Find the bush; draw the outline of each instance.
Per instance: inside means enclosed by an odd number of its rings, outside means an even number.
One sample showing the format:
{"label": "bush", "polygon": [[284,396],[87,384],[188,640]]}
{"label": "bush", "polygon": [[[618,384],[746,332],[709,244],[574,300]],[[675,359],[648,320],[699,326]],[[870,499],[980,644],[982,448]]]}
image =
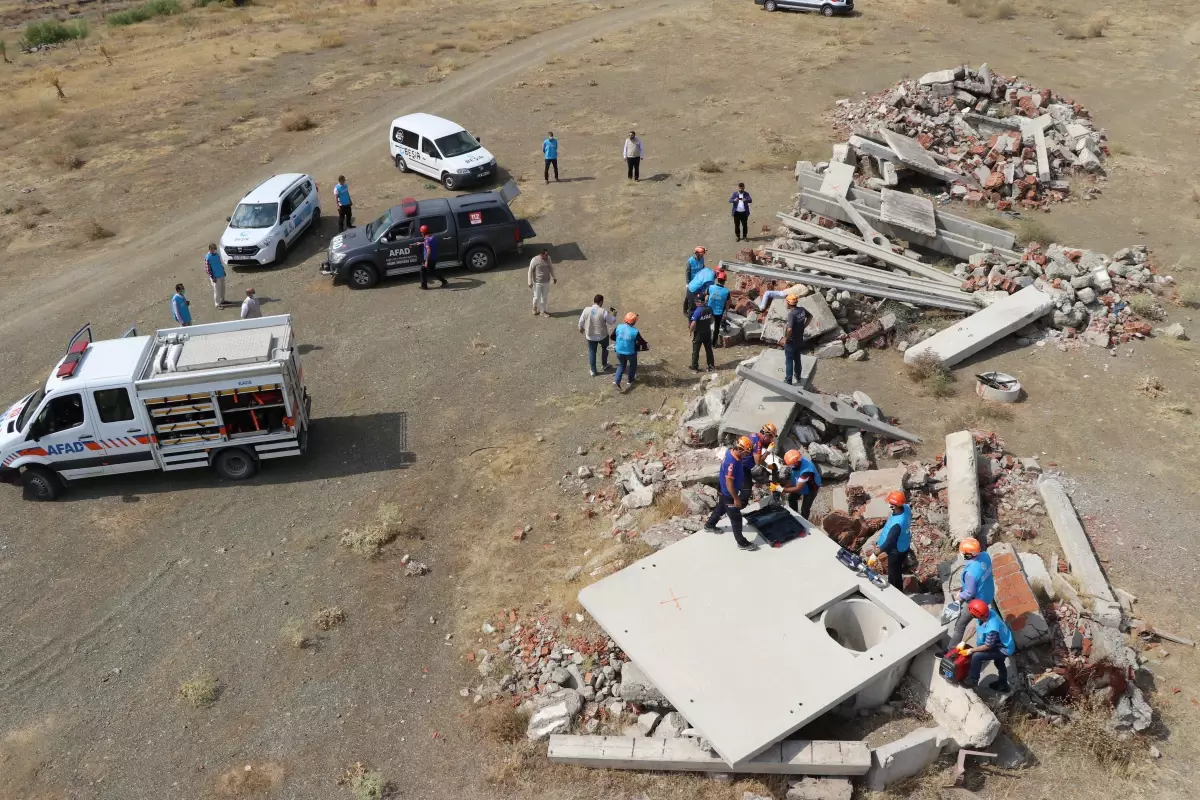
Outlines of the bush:
{"label": "bush", "polygon": [[721,166],[713,159],[709,158],[704,160],[697,166],[697,170],[702,173],[709,174],[715,174],[723,172]]}
{"label": "bush", "polygon": [[938,374],[950,375],[949,371],[940,358],[930,351],[919,354],[911,363],[906,363],[905,370],[909,379],[914,382],[922,382]]}
{"label": "bush", "polygon": [[59,144],[51,145],[46,150],[45,157],[56,166],[68,171],[81,168],[86,161],[72,144],[65,142]]}
{"label": "bush", "polygon": [[344,39],[339,33],[333,32],[322,34],[319,38],[319,43],[321,47],[331,49],[341,47],[345,44]]}
{"label": "bush", "polygon": [[1193,283],[1184,283],[1179,286],[1178,294],[1180,303],[1186,307],[1193,308],[1200,308],[1200,285]]}
{"label": "bush", "polygon": [[1016,240],[1022,245],[1027,245],[1032,242],[1036,242],[1044,246],[1052,243],[1057,239],[1054,231],[1041,221],[1033,219],[1026,219],[1019,223]]}
{"label": "bush", "polygon": [[97,241],[113,237],[116,235],[114,231],[106,227],[95,219],[91,219],[84,225],[84,236],[90,241]]}
{"label": "bush", "polygon": [[316,127],[316,123],[312,121],[309,116],[300,112],[289,112],[284,114],[280,121],[281,128],[286,131],[293,132],[304,131]]}
{"label": "bush", "polygon": [[109,26],[124,26],[142,22],[158,16],[169,16],[183,13],[183,8],[178,0],[150,0],[142,5],[111,14],[106,17],[106,21]]}
{"label": "bush", "polygon": [[1014,5],[1006,0],[1002,0],[991,8],[991,16],[993,20],[1010,20],[1016,18],[1017,11]]}
{"label": "bush", "polygon": [[66,41],[86,38],[89,32],[86,20],[80,19],[70,23],[62,23],[56,20],[46,20],[29,23],[26,27],[23,42],[26,46],[52,45]]}

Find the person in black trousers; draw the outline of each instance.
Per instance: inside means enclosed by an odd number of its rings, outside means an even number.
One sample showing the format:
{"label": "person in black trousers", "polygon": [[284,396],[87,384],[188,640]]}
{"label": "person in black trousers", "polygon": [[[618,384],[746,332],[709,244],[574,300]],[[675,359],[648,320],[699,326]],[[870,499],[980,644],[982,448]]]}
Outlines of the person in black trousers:
{"label": "person in black trousers", "polygon": [[736,190],[731,196],[729,201],[731,205],[735,234],[736,241],[748,240],[748,220],[752,198],[745,190],[744,183],[739,183]]}
{"label": "person in black trousers", "polygon": [[707,303],[707,290],[702,290],[696,294],[697,303],[691,315],[689,325],[692,332],[692,357],[690,369],[694,371],[699,371],[699,355],[702,346],[705,351],[708,372],[714,369],[714,358],[712,344],[712,328],[714,317],[713,311]]}

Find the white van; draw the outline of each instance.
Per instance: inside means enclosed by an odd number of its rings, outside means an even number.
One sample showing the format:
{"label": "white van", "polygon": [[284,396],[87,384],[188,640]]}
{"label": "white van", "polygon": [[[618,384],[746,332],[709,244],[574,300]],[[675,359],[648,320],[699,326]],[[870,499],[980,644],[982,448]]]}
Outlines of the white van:
{"label": "white van", "polygon": [[389,148],[396,166],[401,172],[411,171],[421,173],[440,181],[446,189],[453,190],[492,179],[496,172],[496,161],[493,155],[482,146],[479,141],[457,123],[425,113],[415,113],[395,119],[391,126]]}
{"label": "white van", "polygon": [[226,265],[258,265],[277,264],[283,261],[289,248],[305,230],[319,230],[320,208],[317,183],[308,174],[291,173],[273,176],[246,194],[227,220],[228,225],[220,240],[220,252]]}

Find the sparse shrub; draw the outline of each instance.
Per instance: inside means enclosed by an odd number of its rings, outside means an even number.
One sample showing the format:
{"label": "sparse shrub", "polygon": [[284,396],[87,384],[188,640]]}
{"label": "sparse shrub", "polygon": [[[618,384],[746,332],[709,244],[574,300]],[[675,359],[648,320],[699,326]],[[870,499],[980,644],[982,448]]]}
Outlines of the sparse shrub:
{"label": "sparse shrub", "polygon": [[489,739],[498,744],[511,744],[521,741],[525,736],[528,725],[528,718],[510,704],[502,702],[492,704],[483,710],[483,720],[484,728]]}
{"label": "sparse shrub", "polygon": [[1033,241],[1043,245],[1047,245],[1056,241],[1056,236],[1053,230],[1040,220],[1032,219],[1026,219],[1019,223],[1017,231],[1017,241],[1022,245],[1027,245]]}
{"label": "sparse shrub", "polygon": [[390,84],[394,87],[402,87],[410,85],[414,82],[411,77],[405,73],[400,71],[397,71],[392,73]]}
{"label": "sparse shrub", "polygon": [[338,606],[322,609],[318,611],[314,619],[314,624],[319,630],[326,631],[338,626],[347,619],[346,613]]}
{"label": "sparse shrub", "polygon": [[316,123],[306,114],[294,111],[285,113],[281,118],[280,125],[283,130],[291,132],[305,131],[316,127]]}
{"label": "sparse shrub", "polygon": [[931,374],[924,382],[926,389],[930,396],[938,398],[944,398],[952,396],[956,393],[953,376],[948,372],[943,372],[939,371]]}
{"label": "sparse shrub", "polygon": [[319,43],[322,48],[332,49],[344,46],[345,42],[343,36],[336,32],[323,33],[319,38]]}
{"label": "sparse shrub", "polygon": [[67,23],[63,23],[52,19],[28,23],[26,26],[23,43],[27,46],[51,45],[71,40],[86,38],[89,32],[88,25],[85,19],[80,19]]}
{"label": "sparse shrub", "polygon": [[142,22],[160,16],[169,16],[179,14],[184,10],[178,0],[150,0],[141,5],[111,14],[106,17],[106,23],[112,27],[125,26]]}
{"label": "sparse shrub", "polygon": [[1179,286],[1178,293],[1180,303],[1185,306],[1191,308],[1200,308],[1200,284],[1190,283],[1184,283]]}
{"label": "sparse shrub", "polygon": [[100,222],[93,218],[88,221],[84,226],[84,235],[87,240],[92,241],[97,241],[113,237],[116,235],[114,231],[104,226]]}
{"label": "sparse shrub", "polygon": [[715,174],[720,173],[723,171],[720,165],[715,160],[708,158],[703,161],[697,166],[697,170],[702,173],[709,174]]}
{"label": "sparse shrub", "polygon": [[943,362],[934,353],[926,351],[920,354],[910,363],[906,363],[905,368],[906,374],[912,382],[923,382],[934,375],[949,372]]}
{"label": "sparse shrub", "polygon": [[423,47],[428,54],[432,55],[445,50],[450,50],[455,48],[455,43],[447,40],[440,40],[428,43]]}
{"label": "sparse shrub", "polygon": [[978,416],[982,419],[993,421],[1001,421],[1005,422],[1012,421],[1014,417],[1013,411],[1006,405],[985,403],[979,407]]}
{"label": "sparse shrub", "polygon": [[347,786],[356,800],[383,800],[388,789],[388,784],[380,772],[376,770],[370,770],[361,762],[357,762],[343,772],[342,777],[338,780],[338,784]]}
{"label": "sparse shrub", "polygon": [[1128,303],[1131,310],[1138,316],[1148,320],[1156,321],[1165,318],[1165,314],[1152,295],[1144,294],[1134,294],[1128,298]]}
{"label": "sparse shrub", "polygon": [[1169,392],[1161,379],[1156,376],[1151,375],[1142,377],[1137,384],[1137,388],[1143,395],[1156,399],[1164,396]]}
{"label": "sparse shrub", "polygon": [[993,20],[1010,20],[1016,18],[1017,14],[1017,10],[1015,6],[1007,0],[1001,0],[990,9],[990,15]]}
{"label": "sparse shrub", "polygon": [[1099,38],[1103,36],[1110,23],[1110,18],[1106,15],[1101,15],[1091,20],[1087,25],[1085,31],[1088,38]]}
{"label": "sparse shrub", "polygon": [[983,16],[985,9],[982,0],[967,0],[963,5],[963,15],[969,18],[979,18]]}
{"label": "sparse shrub", "polygon": [[299,619],[290,619],[280,628],[280,636],[291,646],[298,649],[306,649],[311,643],[303,628],[303,622]]}
{"label": "sparse shrub", "polygon": [[217,680],[205,674],[199,674],[179,687],[179,693],[182,698],[190,703],[196,708],[207,707],[217,700]]}
{"label": "sparse shrub", "polygon": [[78,169],[84,165],[85,161],[77,149],[68,142],[62,142],[48,146],[44,156],[56,166],[68,171]]}
{"label": "sparse shrub", "polygon": [[457,49],[461,52],[466,53],[474,53],[480,50],[480,46],[472,42],[462,42],[457,45]]}

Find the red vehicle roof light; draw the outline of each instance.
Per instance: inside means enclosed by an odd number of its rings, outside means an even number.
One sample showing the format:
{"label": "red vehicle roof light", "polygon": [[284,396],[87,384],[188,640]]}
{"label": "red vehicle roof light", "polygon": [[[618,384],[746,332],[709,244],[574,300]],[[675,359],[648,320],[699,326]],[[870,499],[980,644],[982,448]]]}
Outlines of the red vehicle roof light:
{"label": "red vehicle roof light", "polygon": [[401,205],[404,215],[411,218],[418,214],[418,204],[415,198],[409,197],[401,200]]}

